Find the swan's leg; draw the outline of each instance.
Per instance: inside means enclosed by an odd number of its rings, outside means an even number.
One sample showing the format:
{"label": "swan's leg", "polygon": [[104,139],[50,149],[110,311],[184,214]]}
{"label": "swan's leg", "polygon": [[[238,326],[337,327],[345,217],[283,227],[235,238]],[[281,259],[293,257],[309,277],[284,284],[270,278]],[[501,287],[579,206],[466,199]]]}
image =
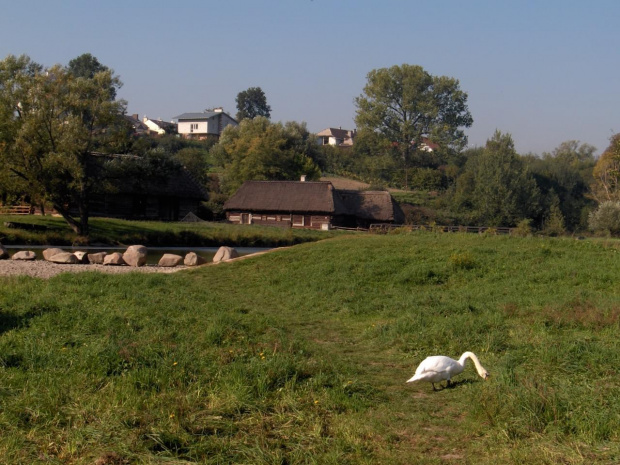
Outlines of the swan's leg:
{"label": "swan's leg", "polygon": [[452,384],[450,378],[449,380],[448,378],[446,387],[450,387],[451,385]]}
{"label": "swan's leg", "polygon": [[432,385],[433,391],[437,391],[437,390],[433,382],[431,383]]}

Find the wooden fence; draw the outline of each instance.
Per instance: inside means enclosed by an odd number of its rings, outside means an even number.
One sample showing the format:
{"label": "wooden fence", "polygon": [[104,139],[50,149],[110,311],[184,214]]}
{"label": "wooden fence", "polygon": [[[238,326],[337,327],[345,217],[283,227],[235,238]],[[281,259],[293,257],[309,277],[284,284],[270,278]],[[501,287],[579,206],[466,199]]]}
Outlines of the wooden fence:
{"label": "wooden fence", "polygon": [[0,206],[0,213],[5,214],[20,215],[24,215],[33,214],[34,210],[31,206],[25,205],[21,205],[17,206]]}
{"label": "wooden fence", "polygon": [[487,232],[497,234],[510,234],[513,228],[505,227],[473,226],[458,226],[452,225],[448,226],[436,225],[406,225],[384,224],[371,224],[369,232],[384,234],[392,230],[402,228],[402,229],[411,231],[416,230],[422,230],[444,232],[458,232],[477,233],[479,234]]}

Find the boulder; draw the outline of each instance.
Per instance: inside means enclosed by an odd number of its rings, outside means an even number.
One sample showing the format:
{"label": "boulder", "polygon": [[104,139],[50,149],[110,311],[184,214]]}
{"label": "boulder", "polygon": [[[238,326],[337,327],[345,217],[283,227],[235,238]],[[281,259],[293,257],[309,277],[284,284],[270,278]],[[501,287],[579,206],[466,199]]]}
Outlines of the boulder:
{"label": "boulder", "polygon": [[197,266],[206,263],[206,261],[203,257],[198,255],[194,252],[190,252],[188,253],[187,253],[184,259],[184,265],[189,266]]}
{"label": "boulder", "polygon": [[173,254],[164,254],[161,258],[158,263],[158,266],[163,267],[175,267],[181,264],[183,260],[183,257],[179,255]]}
{"label": "boulder", "polygon": [[51,258],[55,255],[60,253],[64,253],[63,249],[57,248],[49,248],[44,250],[42,254],[44,259],[51,262]]}
{"label": "boulder", "polygon": [[123,258],[123,254],[120,253],[120,252],[116,252],[111,254],[106,254],[103,261],[103,265],[109,265],[118,266],[126,264]]}
{"label": "boulder", "polygon": [[6,248],[0,243],[0,259],[7,259],[9,258],[9,254]]}
{"label": "boulder", "polygon": [[31,251],[19,251],[12,255],[12,260],[24,260],[31,261],[36,259],[36,256],[35,252]]}
{"label": "boulder", "polygon": [[227,261],[231,259],[235,258],[239,256],[237,252],[233,247],[223,246],[218,249],[213,259],[213,263],[218,263],[222,261]]}
{"label": "boulder", "polygon": [[78,263],[85,264],[86,264],[90,263],[88,258],[88,254],[86,252],[82,251],[76,251],[72,254],[75,255],[78,260]]}
{"label": "boulder", "polygon": [[130,266],[137,267],[143,266],[146,264],[148,251],[146,247],[141,245],[132,245],[127,249],[123,255],[124,262]]}
{"label": "boulder", "polygon": [[47,260],[54,263],[65,264],[78,264],[79,262],[78,258],[72,253],[68,252],[61,252],[55,254]]}
{"label": "boulder", "polygon": [[91,253],[87,254],[87,259],[89,263],[96,264],[102,264],[104,263],[104,259],[107,255],[107,252],[99,252],[97,253]]}

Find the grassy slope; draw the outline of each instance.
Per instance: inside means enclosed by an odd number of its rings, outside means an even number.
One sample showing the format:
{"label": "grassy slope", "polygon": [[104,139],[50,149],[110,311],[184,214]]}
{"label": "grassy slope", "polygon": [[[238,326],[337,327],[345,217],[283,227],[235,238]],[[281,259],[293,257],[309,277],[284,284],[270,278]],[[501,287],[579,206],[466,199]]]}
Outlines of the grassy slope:
{"label": "grassy slope", "polygon": [[[317,231],[311,230],[227,224],[206,222],[198,223],[134,221],[104,218],[91,218],[89,222],[91,231],[89,241],[77,236],[62,218],[56,217],[0,215],[0,244],[80,245],[98,243],[121,245],[142,244],[148,246],[216,246],[222,245],[259,247],[264,246],[279,246],[319,240],[341,234],[336,231]],[[42,231],[6,227],[5,222],[23,223],[46,229]]]}
{"label": "grassy slope", "polygon": [[[167,275],[61,275],[47,282],[28,278],[0,278],[0,463],[125,463],[348,463],[611,463],[619,461],[620,395],[618,331],[619,301],[617,248],[587,241],[525,239],[453,234],[416,233],[387,236],[355,236],[302,245],[240,262]],[[440,353],[457,357],[464,349],[476,352],[493,377],[483,382],[469,365],[454,387],[435,392],[426,384],[404,384],[424,356]]]}

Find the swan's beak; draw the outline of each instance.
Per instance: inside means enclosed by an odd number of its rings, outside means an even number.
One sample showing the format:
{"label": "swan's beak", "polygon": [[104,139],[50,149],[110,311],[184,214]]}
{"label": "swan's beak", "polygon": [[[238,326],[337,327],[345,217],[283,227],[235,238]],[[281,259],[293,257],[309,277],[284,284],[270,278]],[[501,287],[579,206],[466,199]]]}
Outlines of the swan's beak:
{"label": "swan's beak", "polygon": [[483,376],[483,380],[484,378],[485,380],[489,378],[490,376],[491,375],[487,372],[485,372]]}

